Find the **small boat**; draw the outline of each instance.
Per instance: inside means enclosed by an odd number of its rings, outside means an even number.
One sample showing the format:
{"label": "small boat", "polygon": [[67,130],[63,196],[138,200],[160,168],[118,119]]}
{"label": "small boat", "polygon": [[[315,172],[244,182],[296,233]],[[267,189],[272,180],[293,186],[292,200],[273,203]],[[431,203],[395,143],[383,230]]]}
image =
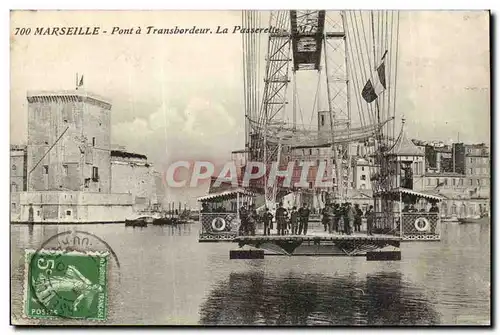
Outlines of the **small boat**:
{"label": "small boat", "polygon": [[483,217],[481,216],[472,216],[474,217],[470,217],[458,218],[459,223],[462,224],[479,223],[483,221]]}
{"label": "small boat", "polygon": [[441,221],[443,223],[448,223],[455,224],[459,223],[459,219],[455,216],[451,216],[451,217],[442,218]]}
{"label": "small boat", "polygon": [[126,219],[125,222],[125,226],[138,227],[147,227],[148,224],[152,224],[155,220],[155,218],[151,216],[140,216],[142,217],[138,217],[130,219]]}
{"label": "small boat", "polygon": [[160,218],[156,218],[153,222],[152,224],[155,225],[174,225],[178,223],[179,223],[179,219],[176,217],[164,217]]}

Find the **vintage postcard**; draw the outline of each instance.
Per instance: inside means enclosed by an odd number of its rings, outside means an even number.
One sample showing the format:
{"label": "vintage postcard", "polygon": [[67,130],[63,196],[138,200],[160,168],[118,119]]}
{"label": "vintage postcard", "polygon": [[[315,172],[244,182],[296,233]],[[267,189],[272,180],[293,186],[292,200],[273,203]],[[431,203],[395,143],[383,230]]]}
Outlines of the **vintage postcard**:
{"label": "vintage postcard", "polygon": [[10,229],[11,323],[15,325],[183,325],[314,326],[491,325],[490,132],[490,15],[489,11],[289,10],[266,11],[248,10],[218,11],[10,11]]}

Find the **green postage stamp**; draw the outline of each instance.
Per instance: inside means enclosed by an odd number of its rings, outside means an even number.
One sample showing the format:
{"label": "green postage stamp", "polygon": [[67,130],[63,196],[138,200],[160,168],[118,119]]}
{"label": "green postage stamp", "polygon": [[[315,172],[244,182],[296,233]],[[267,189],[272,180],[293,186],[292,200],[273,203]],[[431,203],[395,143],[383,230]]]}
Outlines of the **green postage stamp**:
{"label": "green postage stamp", "polygon": [[53,318],[68,318],[104,321],[107,317],[107,311],[108,289],[107,284],[108,252],[88,252],[52,250],[27,250],[25,261],[25,292],[24,301],[25,313],[28,318],[48,319]]}

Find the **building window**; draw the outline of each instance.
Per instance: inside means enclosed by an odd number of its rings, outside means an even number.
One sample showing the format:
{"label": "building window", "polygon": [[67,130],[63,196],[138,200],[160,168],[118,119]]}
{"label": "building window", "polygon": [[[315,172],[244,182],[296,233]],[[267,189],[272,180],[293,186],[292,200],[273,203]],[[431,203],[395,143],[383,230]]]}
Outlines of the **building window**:
{"label": "building window", "polygon": [[480,179],[477,179],[476,182],[477,186],[480,186]]}
{"label": "building window", "polygon": [[18,191],[17,184],[14,182],[12,182],[11,187],[11,192],[16,192]]}
{"label": "building window", "polygon": [[98,171],[98,167],[92,167],[92,181],[97,182],[99,179]]}
{"label": "building window", "polygon": [[361,171],[365,171],[364,167],[361,167]]}
{"label": "building window", "polygon": [[361,175],[361,180],[365,181],[366,179],[366,175],[362,174],[364,175]]}
{"label": "building window", "polygon": [[12,209],[15,210],[16,208],[16,203],[12,203]]}
{"label": "building window", "polygon": [[15,171],[16,171],[16,165],[14,165],[16,164],[12,165],[12,170]]}
{"label": "building window", "polygon": [[325,119],[324,115],[321,115],[321,126],[324,126],[325,124]]}
{"label": "building window", "polygon": [[469,174],[472,175],[473,174],[473,170],[471,167],[469,170]]}
{"label": "building window", "polygon": [[473,179],[470,179],[470,186],[473,186]]}
{"label": "building window", "polygon": [[312,149],[309,149],[309,155],[312,155]]}
{"label": "building window", "polygon": [[96,138],[94,137],[92,137],[92,146],[95,147],[96,143]]}
{"label": "building window", "polygon": [[452,179],[452,185],[455,186],[456,186],[456,180],[454,179]]}
{"label": "building window", "polygon": [[448,180],[446,177],[444,180],[444,185],[448,185]]}
{"label": "building window", "polygon": [[63,165],[63,175],[66,176],[68,175],[68,165]]}
{"label": "building window", "polygon": [[459,186],[463,186],[463,179],[459,179]]}
{"label": "building window", "polygon": [[366,188],[365,184],[361,184],[360,187],[360,189],[365,189]]}
{"label": "building window", "polygon": [[472,165],[473,161],[473,158],[471,156],[470,158],[470,162]]}
{"label": "building window", "polygon": [[439,185],[439,178],[436,178],[436,185]]}
{"label": "building window", "polygon": [[431,179],[427,179],[427,186],[430,186],[431,184]]}
{"label": "building window", "polygon": [[86,178],[84,182],[84,186],[85,188],[89,188],[90,184],[90,178]]}
{"label": "building window", "polygon": [[48,174],[48,165],[44,165],[43,168],[44,174]]}
{"label": "building window", "polygon": [[66,215],[69,216],[70,216],[72,212],[70,211],[72,210],[66,210]]}

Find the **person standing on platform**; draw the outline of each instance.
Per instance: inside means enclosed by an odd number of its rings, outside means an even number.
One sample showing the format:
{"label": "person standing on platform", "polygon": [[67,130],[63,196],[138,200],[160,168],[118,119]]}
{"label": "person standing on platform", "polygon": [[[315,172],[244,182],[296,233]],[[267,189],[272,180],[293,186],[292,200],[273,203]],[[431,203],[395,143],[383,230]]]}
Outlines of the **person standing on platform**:
{"label": "person standing on platform", "polygon": [[355,216],[354,219],[354,227],[356,232],[360,232],[360,230],[362,222],[362,216],[363,214],[360,208],[359,209],[359,204],[355,204],[354,207]]}
{"label": "person standing on platform", "polygon": [[242,235],[248,235],[248,212],[246,208],[246,204],[244,204],[240,209],[240,214],[239,212],[240,217],[240,221],[239,234]]}
{"label": "person standing on platform", "polygon": [[280,201],[278,209],[276,210],[277,232],[278,235],[284,235],[285,233],[286,225],[286,221],[288,214],[287,210],[283,207],[283,203],[281,202]]}
{"label": "person standing on platform", "polygon": [[330,203],[328,206],[328,233],[331,234],[334,232],[334,225],[335,215],[334,204]]}
{"label": "person standing on platform", "polygon": [[303,203],[303,205],[299,210],[299,215],[300,223],[298,231],[299,236],[302,232],[305,236],[307,234],[308,228],[308,222],[310,213],[310,209],[308,207],[307,203]]}
{"label": "person standing on platform", "polygon": [[340,224],[339,225],[341,218],[341,210],[339,204],[335,203],[333,213],[334,217],[334,221],[333,228],[336,233],[338,233],[341,231],[343,231],[343,229],[341,229]]}
{"label": "person standing on platform", "polygon": [[328,209],[329,203],[327,203],[324,208],[323,208],[321,212],[322,216],[322,223],[324,227],[324,230],[326,233],[329,222],[328,215]]}
{"label": "person standing on platform", "polygon": [[349,208],[347,203],[343,203],[342,207],[343,207],[342,213],[343,219],[344,234],[350,235],[349,216]]}
{"label": "person standing on platform", "polygon": [[346,207],[345,203],[342,203],[339,207],[338,216],[339,214],[339,222],[338,227],[339,225],[339,231],[342,235],[347,233],[345,221],[346,221]]}
{"label": "person standing on platform", "polygon": [[258,215],[256,211],[255,206],[253,203],[250,207],[250,209],[248,217],[248,234],[254,236],[255,234],[257,221],[258,219]]}
{"label": "person standing on platform", "polygon": [[264,235],[271,235],[270,231],[273,229],[273,224],[272,219],[273,221],[273,216],[272,214],[266,206],[265,211],[265,212],[263,216],[264,230]]}
{"label": "person standing on platform", "polygon": [[347,203],[348,212],[349,226],[349,235],[350,235],[354,232],[354,228],[355,212],[354,208],[351,203]]}
{"label": "person standing on platform", "polygon": [[298,230],[298,220],[299,214],[295,205],[293,207],[290,213],[290,217],[291,233],[292,235],[296,235]]}
{"label": "person standing on platform", "polygon": [[367,210],[365,214],[367,221],[367,234],[371,236],[373,235],[372,231],[373,229],[374,213],[373,209],[373,205],[370,205],[369,209]]}

